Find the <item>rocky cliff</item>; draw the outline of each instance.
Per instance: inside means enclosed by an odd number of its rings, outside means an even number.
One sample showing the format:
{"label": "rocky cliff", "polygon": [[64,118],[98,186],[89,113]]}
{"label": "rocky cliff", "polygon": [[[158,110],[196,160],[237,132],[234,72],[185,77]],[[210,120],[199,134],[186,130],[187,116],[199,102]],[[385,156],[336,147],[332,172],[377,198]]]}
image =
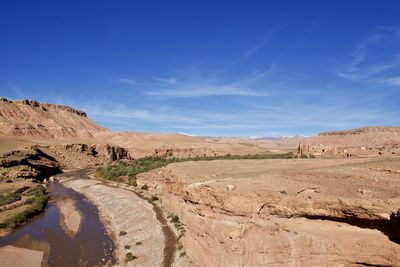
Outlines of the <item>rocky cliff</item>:
{"label": "rocky cliff", "polygon": [[325,132],[320,133],[319,135],[311,138],[302,140],[298,149],[299,153],[305,155],[337,157],[365,157],[388,156],[400,154],[400,127],[366,127],[364,128],[360,128],[348,130]]}
{"label": "rocky cliff", "polygon": [[36,139],[55,139],[59,140],[68,139],[91,139],[95,133],[108,131],[106,129],[97,125],[86,117],[86,113],[67,106],[43,103],[40,103],[36,101],[28,100],[13,101],[2,98],[0,100],[0,133],[9,136],[21,136],[30,137]]}
{"label": "rocky cliff", "polygon": [[50,176],[61,172],[61,167],[58,161],[45,153],[40,149],[36,147],[32,147],[31,149],[25,150],[18,150],[7,153],[0,156],[0,183],[5,182],[9,183],[19,179],[30,179],[42,181]]}

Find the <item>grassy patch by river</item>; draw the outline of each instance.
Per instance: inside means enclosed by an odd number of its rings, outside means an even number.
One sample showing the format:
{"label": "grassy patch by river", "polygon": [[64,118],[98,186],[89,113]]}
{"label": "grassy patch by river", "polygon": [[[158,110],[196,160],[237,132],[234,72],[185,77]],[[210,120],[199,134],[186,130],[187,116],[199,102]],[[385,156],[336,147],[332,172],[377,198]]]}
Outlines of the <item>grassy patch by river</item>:
{"label": "grassy patch by river", "polygon": [[177,162],[194,161],[226,160],[245,159],[291,159],[297,157],[292,153],[284,153],[282,154],[265,154],[243,155],[232,155],[228,154],[223,156],[216,156],[212,157],[204,156],[200,157],[182,158],[174,158],[168,159],[160,157],[146,157],[129,161],[119,161],[111,165],[99,168],[95,171],[95,175],[102,178],[109,180],[122,182],[125,181],[122,177],[126,177],[129,184],[136,185],[135,178],[137,174],[145,172],[168,165],[168,164]]}
{"label": "grassy patch by river", "polygon": [[1,195],[0,199],[1,199],[3,203],[9,204],[22,199],[22,196],[24,196],[24,201],[23,205],[17,208],[13,209],[7,210],[6,215],[1,217],[0,224],[0,228],[13,228],[24,223],[32,218],[43,210],[48,200],[45,190],[41,185],[37,185],[22,193],[16,192]]}

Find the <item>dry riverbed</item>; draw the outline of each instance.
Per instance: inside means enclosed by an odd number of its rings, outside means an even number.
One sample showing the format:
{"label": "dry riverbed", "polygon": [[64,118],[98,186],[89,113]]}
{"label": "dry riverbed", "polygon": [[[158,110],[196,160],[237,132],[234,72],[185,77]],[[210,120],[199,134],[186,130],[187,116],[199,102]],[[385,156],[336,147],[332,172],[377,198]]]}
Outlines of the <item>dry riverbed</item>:
{"label": "dry riverbed", "polygon": [[[116,247],[116,255],[121,266],[163,266],[163,253],[165,241],[161,223],[157,219],[156,215],[151,204],[130,191],[119,188],[108,186],[100,181],[89,179],[73,179],[64,182],[65,186],[83,194],[94,204],[99,208],[101,218],[106,227],[109,234],[114,240]],[[129,251],[132,254],[131,261],[126,261]]]}

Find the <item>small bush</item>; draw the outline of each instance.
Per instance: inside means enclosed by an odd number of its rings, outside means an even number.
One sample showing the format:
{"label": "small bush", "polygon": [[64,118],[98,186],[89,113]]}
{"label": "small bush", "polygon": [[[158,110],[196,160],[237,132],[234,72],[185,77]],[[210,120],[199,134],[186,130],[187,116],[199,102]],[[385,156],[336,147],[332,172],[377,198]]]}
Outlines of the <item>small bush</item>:
{"label": "small bush", "polygon": [[176,215],[172,215],[170,221],[170,222],[175,224],[180,223],[179,217]]}
{"label": "small bush", "polygon": [[181,244],[180,243],[177,247],[178,250],[182,250],[183,249],[183,245]]}
{"label": "small bush", "polygon": [[184,251],[180,253],[179,256],[180,257],[182,257],[186,255],[186,252]]}
{"label": "small bush", "polygon": [[143,190],[148,190],[149,186],[148,188],[147,184],[145,184],[140,188]]}
{"label": "small bush", "polygon": [[127,254],[126,252],[125,261],[125,262],[129,262],[135,260],[133,259],[137,259],[137,257],[130,252],[128,252]]}
{"label": "small bush", "polygon": [[131,246],[130,245],[126,245],[123,247],[127,250],[131,248]]}
{"label": "small bush", "polygon": [[142,245],[142,242],[138,241],[139,242],[134,243],[139,246],[140,245]]}
{"label": "small bush", "polygon": [[182,232],[178,235],[177,239],[178,241],[184,236],[184,232]]}
{"label": "small bush", "polygon": [[157,201],[160,199],[158,197],[153,195],[151,198],[152,201]]}
{"label": "small bush", "polygon": [[119,234],[119,236],[123,236],[127,235],[127,232],[125,231],[120,231]]}

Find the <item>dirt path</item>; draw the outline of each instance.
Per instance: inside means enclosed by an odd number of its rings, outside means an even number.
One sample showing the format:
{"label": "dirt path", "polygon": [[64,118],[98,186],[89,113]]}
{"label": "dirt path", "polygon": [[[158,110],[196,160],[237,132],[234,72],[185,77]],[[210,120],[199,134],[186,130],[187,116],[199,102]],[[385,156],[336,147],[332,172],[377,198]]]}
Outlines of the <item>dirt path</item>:
{"label": "dirt path", "polygon": [[[130,266],[163,266],[170,267],[173,261],[175,249],[175,236],[173,232],[169,227],[159,208],[151,203],[148,199],[130,190],[111,185],[98,180],[88,179],[88,171],[81,170],[74,172],[70,172],[64,175],[64,185],[84,194],[90,201],[98,207],[102,220],[115,243],[117,248],[115,253],[121,265]],[[137,258],[129,262],[125,262],[126,253],[130,252]]]}

